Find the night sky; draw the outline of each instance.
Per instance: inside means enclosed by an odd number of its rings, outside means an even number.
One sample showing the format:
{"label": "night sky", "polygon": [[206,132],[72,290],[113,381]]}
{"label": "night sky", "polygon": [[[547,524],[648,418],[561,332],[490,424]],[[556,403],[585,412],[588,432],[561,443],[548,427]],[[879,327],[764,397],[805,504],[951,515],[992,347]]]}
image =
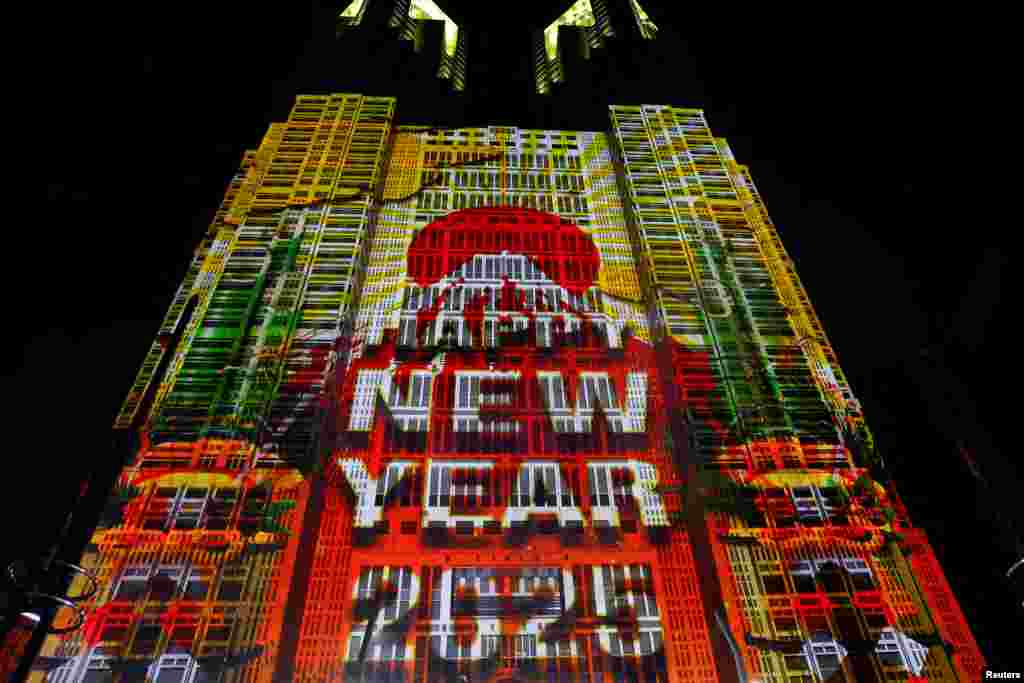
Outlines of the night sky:
{"label": "night sky", "polygon": [[[488,2],[437,1],[473,29],[465,95],[446,94],[405,44],[356,36],[335,40],[333,19],[342,3],[282,3],[272,13],[256,3],[157,4],[124,10],[63,10],[25,59],[28,83],[6,146],[15,150],[34,193],[13,204],[7,230],[8,292],[5,377],[10,458],[26,465],[4,483],[13,526],[32,530],[24,543],[7,545],[3,561],[46,547],[77,500],[77,482],[91,471],[114,473],[109,428],[244,149],[256,148],[269,123],[285,119],[296,94],[347,92],[396,97],[398,123],[448,126],[505,124],[529,128],[608,130],[608,104],[663,104],[704,109],[714,134],[727,138],[740,163],[748,164],[917,524],[926,529],[983,652],[994,666],[1017,670],[1021,612],[998,579],[1013,560],[1012,543],[997,538],[989,503],[1003,495],[1020,524],[1021,465],[1010,441],[1017,405],[1010,383],[1018,374],[1010,348],[1010,303],[1003,295],[1016,212],[1008,206],[998,220],[989,214],[1007,180],[989,162],[1001,144],[997,120],[1005,94],[982,76],[993,44],[969,18],[862,4],[837,10],[778,7],[750,10],[678,3],[682,9],[664,10],[650,0],[645,5],[661,31],[644,52],[630,54],[614,43],[550,97],[534,95],[528,29],[558,15],[558,3],[508,3],[521,10],[485,8]],[[969,447],[993,490],[981,494],[956,450],[957,439]]]}

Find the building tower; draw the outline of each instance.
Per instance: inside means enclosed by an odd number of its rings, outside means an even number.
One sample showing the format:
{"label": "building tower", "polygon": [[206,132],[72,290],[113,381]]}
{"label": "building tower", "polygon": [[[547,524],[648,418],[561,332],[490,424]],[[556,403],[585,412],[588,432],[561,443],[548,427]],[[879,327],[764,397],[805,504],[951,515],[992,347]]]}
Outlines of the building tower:
{"label": "building tower", "polygon": [[395,99],[339,94],[299,97],[287,122],[272,125],[258,148],[245,155],[114,426],[137,437],[114,498],[81,563],[101,579],[82,630],[46,641],[33,681],[343,681],[805,681],[974,680],[985,664],[926,538],[906,514],[832,349],[750,177],[697,110],[660,106],[612,106],[608,132],[531,130],[497,126],[454,130],[394,125]]}

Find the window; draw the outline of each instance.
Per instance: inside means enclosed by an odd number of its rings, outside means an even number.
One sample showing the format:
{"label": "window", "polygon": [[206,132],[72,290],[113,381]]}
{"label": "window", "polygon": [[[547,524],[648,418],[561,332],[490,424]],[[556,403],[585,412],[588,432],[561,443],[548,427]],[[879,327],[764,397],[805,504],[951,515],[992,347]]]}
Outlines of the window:
{"label": "window", "polygon": [[428,505],[434,507],[440,507],[447,508],[450,504],[451,482],[451,468],[442,466],[431,466],[428,475]]}
{"label": "window", "polygon": [[890,628],[882,630],[876,649],[882,667],[894,673],[909,671],[919,676],[927,659],[928,649],[903,633]]}
{"label": "window", "polygon": [[[353,627],[363,632],[373,615],[372,610],[378,610],[379,619],[388,622],[403,618],[409,611],[414,598],[413,589],[413,571],[411,567],[397,567],[380,566],[362,568],[356,587],[356,599],[364,608],[361,612],[359,622]],[[396,650],[386,649],[387,657],[395,656]],[[377,650],[375,657],[382,657],[382,650]],[[379,648],[381,644],[373,643],[371,648]]]}
{"label": "window", "polygon": [[848,574],[855,591],[873,590],[875,586],[870,569],[864,560],[855,558],[843,559],[842,564]]}
{"label": "window", "polygon": [[189,530],[198,528],[209,497],[209,488],[191,487],[180,489],[160,487],[150,500],[143,514],[143,528],[149,530]]}
{"label": "window", "polygon": [[147,530],[163,530],[167,527],[168,519],[173,511],[178,499],[179,489],[167,487],[159,487],[149,501],[144,512],[142,527]]}
{"label": "window", "polygon": [[783,576],[780,574],[770,574],[766,575],[762,575],[762,580],[764,584],[765,593],[770,594],[783,594],[788,592]]}
{"label": "window", "polygon": [[654,594],[652,577],[648,565],[605,565],[593,567],[593,593],[595,601],[594,608],[597,613],[609,616],[615,616],[635,610],[638,619],[658,618],[659,613]]}
{"label": "window", "polygon": [[430,400],[430,388],[433,381],[429,371],[412,373],[412,380],[409,385],[409,392],[406,396],[402,396],[397,382],[391,381],[391,394],[388,402],[392,408],[426,408]]}
{"label": "window", "polygon": [[[571,521],[566,519],[579,504],[579,484],[578,475],[574,478],[572,472],[562,471],[556,462],[532,462],[523,464],[509,477],[509,510],[514,516],[513,527],[525,526],[527,511],[556,514],[560,524],[566,524]],[[549,525],[546,530],[554,532]]]}
{"label": "window", "polygon": [[183,598],[187,600],[202,601],[206,600],[211,584],[211,572],[207,569],[194,567],[190,569],[188,577],[185,583],[185,588]]}
{"label": "window", "polygon": [[224,530],[228,528],[235,508],[238,494],[237,489],[227,488],[221,488],[216,490],[207,505],[205,527],[209,530]]}
{"label": "window", "polygon": [[516,659],[536,658],[537,654],[537,636],[529,635],[514,636],[514,652],[513,657]]}
{"label": "window", "polygon": [[161,669],[156,679],[156,683],[183,683],[185,675],[185,668],[181,667],[175,667],[173,668],[165,668]]}
{"label": "window", "polygon": [[607,466],[595,465],[590,465],[588,468],[588,481],[590,497],[590,501],[592,505],[608,506],[611,504],[610,491],[610,478]]}
{"label": "window", "polygon": [[846,593],[847,589],[843,579],[841,568],[835,561],[818,561],[816,569],[817,579],[826,593]]}
{"label": "window", "polygon": [[131,654],[138,655],[152,654],[156,651],[157,643],[160,637],[161,632],[161,628],[160,624],[143,622],[138,629],[131,650]]}
{"label": "window", "polygon": [[157,664],[157,671],[154,677],[155,683],[183,683],[186,679],[186,672],[188,668],[190,657],[179,655],[167,655],[161,657]]}
{"label": "window", "polygon": [[416,333],[416,322],[415,318],[404,318],[400,321],[398,339],[398,347],[415,348],[416,344],[415,331]]}
{"label": "window", "polygon": [[113,672],[109,670],[101,670],[91,669],[87,671],[82,679],[82,683],[112,683],[113,679]]}
{"label": "window", "polygon": [[775,632],[778,636],[785,637],[798,635],[799,631],[798,623],[792,613],[786,612],[777,613],[772,615],[772,622]]}
{"label": "window", "polygon": [[879,630],[883,629],[887,626],[888,622],[883,611],[875,611],[864,609],[862,609],[863,616],[867,625],[870,630]]}
{"label": "window", "polygon": [[[538,319],[536,322],[536,342],[538,347],[543,348],[550,348],[552,344],[551,325],[549,321]],[[553,400],[558,400],[558,398],[565,395],[561,392],[557,391],[550,387],[546,387],[542,384],[545,397],[551,396]]]}
{"label": "window", "polygon": [[810,672],[810,664],[806,656],[801,654],[784,655],[785,665],[788,672]]}
{"label": "window", "polygon": [[838,647],[834,642],[829,644],[814,644],[812,647],[818,669],[823,680],[829,680],[840,667],[840,652]]}
{"label": "window", "polygon": [[464,409],[479,406],[480,402],[480,388],[482,376],[478,374],[471,375],[467,374],[459,374],[456,379],[457,383],[456,388],[456,409]]}
{"label": "window", "polygon": [[250,490],[242,503],[242,507],[239,519],[239,529],[245,533],[253,533],[258,530],[262,526],[265,512],[270,495],[266,488],[259,487]]}
{"label": "window", "polygon": [[150,572],[150,567],[133,566],[126,568],[115,590],[113,600],[120,601],[134,601],[145,597],[148,591],[148,583]]}
{"label": "window", "polygon": [[832,640],[832,634],[828,618],[822,614],[805,614],[804,618],[807,632],[813,642],[824,642]]}
{"label": "window", "polygon": [[227,602],[241,601],[247,575],[247,571],[243,568],[228,568],[224,570],[221,581],[217,593],[217,600]]}
{"label": "window", "polygon": [[413,571],[411,567],[403,567],[399,568],[391,568],[390,577],[396,586],[397,591],[397,595],[395,600],[387,605],[384,616],[389,620],[398,618],[408,613],[412,600],[412,575]]}
{"label": "window", "polygon": [[150,594],[148,599],[162,602],[166,602],[176,595],[182,576],[184,569],[182,566],[159,566],[150,580]]}
{"label": "window", "polygon": [[207,628],[204,640],[208,643],[226,644],[230,639],[234,624],[233,620],[226,620],[222,623],[218,624],[212,624]]}
{"label": "window", "polygon": [[[561,410],[566,409],[565,392],[562,378],[560,374],[548,374],[546,375],[538,375],[542,394],[545,398],[546,405],[557,410]],[[548,328],[545,322],[544,327],[545,340],[549,339]],[[538,325],[538,337],[540,337],[540,330]]]}
{"label": "window", "polygon": [[[654,466],[644,466],[636,467],[634,462],[606,462],[598,464],[594,463],[588,465],[588,481],[591,504],[602,507],[610,507],[625,511],[630,511],[634,502],[633,485],[639,480],[646,480],[656,476],[652,471]],[[644,495],[642,503],[644,507],[657,504],[660,499]]]}
{"label": "window", "polygon": [[800,523],[810,526],[819,526],[832,515],[833,509],[830,498],[826,497],[818,487],[796,487],[792,489],[792,494],[797,516]]}
{"label": "window", "polygon": [[806,561],[792,562],[790,566],[790,571],[794,586],[794,590],[799,593],[811,593],[816,592],[816,586],[814,578],[814,571],[810,562]]}
{"label": "window", "polygon": [[362,645],[363,635],[357,635],[353,634],[351,637],[349,647],[349,655],[348,659],[351,661],[356,661],[360,659]]}

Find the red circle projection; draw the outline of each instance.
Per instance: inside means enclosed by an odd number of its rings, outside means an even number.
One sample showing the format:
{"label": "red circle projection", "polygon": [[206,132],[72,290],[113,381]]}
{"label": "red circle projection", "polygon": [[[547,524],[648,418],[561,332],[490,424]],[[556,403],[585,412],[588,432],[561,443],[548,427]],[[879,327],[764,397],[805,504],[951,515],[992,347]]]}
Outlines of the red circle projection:
{"label": "red circle projection", "polygon": [[575,224],[556,215],[531,209],[504,207],[488,207],[456,211],[429,224],[413,239],[408,252],[408,276],[421,287],[426,287],[452,272],[477,255],[521,254],[535,263],[551,280],[575,295],[581,294],[596,282],[601,258],[592,239]]}

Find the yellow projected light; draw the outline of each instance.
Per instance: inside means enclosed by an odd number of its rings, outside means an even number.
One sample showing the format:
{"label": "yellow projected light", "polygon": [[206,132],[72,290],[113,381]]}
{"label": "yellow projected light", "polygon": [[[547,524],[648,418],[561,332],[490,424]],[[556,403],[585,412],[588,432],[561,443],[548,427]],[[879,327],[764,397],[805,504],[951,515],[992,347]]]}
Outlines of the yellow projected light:
{"label": "yellow projected light", "polygon": [[631,5],[642,35],[646,39],[653,39],[658,29],[656,25],[649,17],[637,0],[631,0]]}
{"label": "yellow projected light", "polygon": [[563,25],[572,26],[593,26],[595,22],[594,15],[590,0],[577,0],[568,10],[545,29],[544,36],[546,52],[550,60],[556,60],[558,35],[558,28]]}
{"label": "yellow projected light", "polygon": [[360,16],[366,4],[366,0],[354,0],[340,13],[340,17],[345,18],[354,18]]}
{"label": "yellow projected light", "polygon": [[446,54],[450,57],[454,56],[456,51],[458,34],[458,26],[431,0],[413,0],[409,10],[409,16],[414,19],[420,19],[439,20],[445,22],[444,39],[444,46]]}

